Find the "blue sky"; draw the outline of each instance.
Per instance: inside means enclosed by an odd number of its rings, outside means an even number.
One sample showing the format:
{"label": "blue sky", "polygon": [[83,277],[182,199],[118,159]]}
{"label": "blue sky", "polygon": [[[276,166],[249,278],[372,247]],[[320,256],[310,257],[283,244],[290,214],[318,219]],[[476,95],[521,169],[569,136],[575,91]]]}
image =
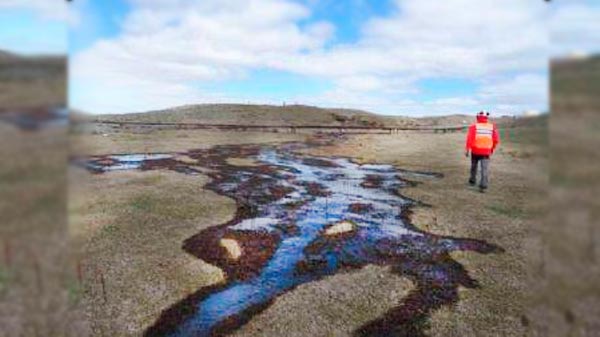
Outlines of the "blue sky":
{"label": "blue sky", "polygon": [[[336,33],[330,45],[337,44],[352,43],[357,41],[360,35],[360,26],[374,16],[387,16],[395,10],[392,2],[384,0],[378,1],[352,0],[347,1],[326,0],[322,1],[317,1],[312,7],[312,12],[310,18],[305,22],[325,21],[334,22],[336,29]],[[310,5],[312,1],[305,1],[303,2]]]}
{"label": "blue sky", "polygon": [[76,53],[90,47],[97,41],[101,39],[107,39],[115,37],[119,35],[121,28],[121,24],[131,9],[127,1],[121,0],[100,1],[96,0],[89,0],[85,1],[76,1],[71,5],[73,9],[78,15],[79,24],[69,32],[69,53]]}
{"label": "blue sky", "polygon": [[5,49],[24,54],[64,54],[67,49],[67,36],[68,28],[64,21],[50,17],[46,17],[39,12],[26,8],[10,8],[4,9],[0,8],[0,48]]}
{"label": "blue sky", "polygon": [[[318,21],[327,21],[334,22],[336,27],[336,33],[330,44],[347,43],[356,42],[359,35],[361,25],[371,17],[375,15],[385,16],[394,10],[391,1],[375,1],[353,0],[347,1],[323,0],[318,2],[310,1],[297,1],[309,5],[313,3],[311,17],[298,23],[300,27]],[[75,1],[75,6],[82,19],[87,22],[76,33],[71,35],[70,47],[72,51],[79,51],[99,39],[113,37],[119,34],[123,20],[132,9],[126,0],[96,1]]]}
{"label": "blue sky", "polygon": [[[94,113],[119,113],[150,110],[197,103],[236,103],[279,104],[283,102],[358,109],[392,115],[435,115],[451,113],[470,113],[482,109],[495,111],[500,114],[519,114],[527,110],[548,110],[547,61],[551,54],[598,51],[592,19],[600,10],[589,1],[573,0],[568,6],[552,7],[542,1],[505,0],[501,4],[492,0],[450,0],[442,2],[415,0],[368,1],[360,0],[74,0],[68,12],[66,6],[48,7],[48,0],[23,0],[24,5],[13,5],[17,0],[6,0],[9,5],[0,5],[0,48],[26,53],[70,53],[70,104],[75,108]],[[561,21],[555,27],[548,32],[548,21]],[[549,37],[562,43],[550,46]]]}

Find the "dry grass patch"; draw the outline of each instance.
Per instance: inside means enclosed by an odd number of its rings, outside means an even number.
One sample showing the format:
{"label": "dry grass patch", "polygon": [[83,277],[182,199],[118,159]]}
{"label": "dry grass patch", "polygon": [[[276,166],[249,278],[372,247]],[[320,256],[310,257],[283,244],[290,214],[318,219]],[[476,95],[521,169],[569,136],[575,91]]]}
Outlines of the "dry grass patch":
{"label": "dry grass patch", "polygon": [[182,241],[204,228],[227,221],[235,211],[234,201],[201,188],[209,180],[204,176],[191,176],[169,171],[124,171],[93,175],[75,169],[71,174],[72,179],[77,179],[77,183],[71,184],[70,203],[70,227],[73,234],[73,240],[80,248],[85,277],[83,301],[91,318],[94,333],[107,335],[138,335],[156,319],[162,310],[200,288],[223,281],[224,275],[219,269],[184,253],[181,249]]}
{"label": "dry grass patch", "polygon": [[286,133],[240,132],[209,130],[152,130],[142,133],[129,130],[107,130],[106,137],[102,134],[87,134],[75,133],[71,135],[71,146],[73,155],[98,155],[124,153],[163,153],[182,152],[194,149],[205,149],[216,145],[239,144],[270,143],[293,141],[302,141],[306,139],[306,135]]}
{"label": "dry grass patch", "polygon": [[234,157],[230,158],[227,158],[226,162],[230,165],[239,166],[260,166],[261,164],[255,160],[247,158],[239,158]]}
{"label": "dry grass patch", "polygon": [[294,290],[276,299],[274,304],[265,311],[255,317],[246,325],[231,335],[236,336],[272,336],[291,337],[314,336],[349,336],[361,326],[381,316],[401,303],[402,299],[414,288],[414,284],[405,278],[390,273],[388,268],[369,265],[357,271],[337,274],[318,281],[301,285]]}

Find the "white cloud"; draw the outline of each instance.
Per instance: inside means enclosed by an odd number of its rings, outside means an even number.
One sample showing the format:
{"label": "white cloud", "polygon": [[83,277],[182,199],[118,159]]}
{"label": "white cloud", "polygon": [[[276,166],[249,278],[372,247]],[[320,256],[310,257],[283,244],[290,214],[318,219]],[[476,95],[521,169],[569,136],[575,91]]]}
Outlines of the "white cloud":
{"label": "white cloud", "polygon": [[325,75],[343,75],[367,72],[384,74],[397,73],[401,75],[418,72],[422,76],[445,76],[476,77],[505,71],[544,68],[549,46],[545,23],[546,7],[542,2],[529,2],[517,0],[508,0],[501,3],[490,0],[457,0],[436,2],[414,1],[397,1],[398,11],[389,17],[371,19],[363,28],[363,36],[358,43],[334,48],[326,52],[298,56],[297,62],[279,62],[280,68]]}
{"label": "white cloud", "polygon": [[490,105],[506,105],[508,104],[520,107],[523,109],[529,106],[530,108],[543,109],[548,99],[548,80],[547,76],[531,74],[520,74],[513,78],[497,81],[483,87],[478,96],[483,103]]}
{"label": "white cloud", "polygon": [[[90,48],[73,56],[71,64],[72,95],[71,104],[81,109],[93,112],[125,112],[155,107],[217,100],[236,101],[235,97],[216,92],[208,93],[197,88],[194,82],[212,83],[242,78],[255,69],[272,69],[308,76],[332,83],[334,88],[314,97],[306,97],[300,102],[360,108],[392,114],[408,114],[476,111],[479,104],[490,104],[489,109],[501,106],[516,114],[525,108],[545,108],[547,96],[542,90],[527,89],[524,85],[544,83],[521,75],[545,73],[550,48],[547,30],[548,6],[542,1],[504,0],[454,0],[433,2],[416,0],[396,1],[397,10],[388,16],[370,19],[361,29],[361,34],[354,44],[330,45],[336,28],[329,22],[304,23],[311,17],[310,8],[291,1],[266,0],[194,1],[172,0],[130,0],[134,9],[123,23],[123,34],[117,38],[98,42]],[[418,93],[417,82],[423,78],[464,78],[483,85],[481,92],[471,97],[452,97],[423,101],[416,98]],[[90,99],[92,87],[106,99]],[[525,89],[523,94],[515,93],[516,87]]]}
{"label": "white cloud", "polygon": [[65,23],[75,19],[74,15],[69,10],[69,6],[67,2],[62,0],[0,0],[0,10],[3,8],[15,8],[32,10],[43,18],[50,20],[57,20]]}
{"label": "white cloud", "polygon": [[[117,39],[99,41],[89,49],[73,56],[70,69],[72,89],[71,102],[75,107],[94,112],[126,112],[140,106],[139,101],[144,100],[146,106],[164,107],[174,102],[193,103],[213,96],[194,89],[192,82],[207,81],[222,81],[243,76],[250,69],[264,66],[272,60],[322,47],[332,30],[332,26],[322,21],[301,29],[295,22],[310,15],[305,8],[295,3],[286,1],[211,1],[187,2],[183,5],[172,2],[154,1],[133,1],[138,7],[124,22],[124,33]],[[96,90],[109,100],[90,100],[91,83]],[[117,108],[111,99],[115,94],[122,103]],[[172,96],[172,99],[163,99],[160,94]]]}

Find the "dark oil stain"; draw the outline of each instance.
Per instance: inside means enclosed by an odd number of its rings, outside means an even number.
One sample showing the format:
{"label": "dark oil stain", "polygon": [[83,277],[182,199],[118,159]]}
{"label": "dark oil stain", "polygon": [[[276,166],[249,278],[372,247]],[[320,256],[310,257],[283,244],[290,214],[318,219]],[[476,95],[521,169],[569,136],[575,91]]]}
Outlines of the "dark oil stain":
{"label": "dark oil stain", "polygon": [[[431,311],[458,301],[458,287],[477,288],[478,284],[463,267],[450,256],[451,251],[471,251],[485,254],[503,252],[500,247],[478,240],[435,235],[418,229],[410,223],[411,208],[421,204],[400,194],[399,189],[412,185],[410,177],[440,178],[437,174],[399,170],[389,165],[362,165],[345,158],[324,158],[298,154],[296,150],[323,144],[327,138],[318,139],[309,144],[289,143],[279,146],[233,145],[217,146],[209,149],[187,151],[186,155],[198,161],[193,165],[177,161],[169,154],[101,156],[78,162],[95,173],[118,169],[169,169],[188,174],[197,174],[201,168],[212,180],[204,188],[234,199],[238,206],[233,220],[203,230],[183,242],[183,251],[222,269],[227,279],[220,284],[202,288],[164,311],[157,321],[145,331],[145,336],[219,336],[228,334],[248,322],[253,316],[269,307],[276,298],[302,284],[318,280],[340,272],[358,269],[370,264],[392,267],[392,272],[410,279],[417,286],[408,296],[382,316],[364,325],[354,332],[354,336],[424,336]],[[227,163],[227,158],[250,158],[261,164],[257,166],[235,166]],[[223,240],[233,241],[242,253],[235,258],[223,244]],[[347,223],[344,231],[327,232],[339,223]]]}

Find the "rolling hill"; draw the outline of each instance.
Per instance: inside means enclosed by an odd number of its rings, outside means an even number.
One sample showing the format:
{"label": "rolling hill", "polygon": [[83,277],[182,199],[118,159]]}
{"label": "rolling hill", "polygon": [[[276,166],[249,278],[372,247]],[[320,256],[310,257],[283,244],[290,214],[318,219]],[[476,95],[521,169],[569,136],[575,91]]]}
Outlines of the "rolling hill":
{"label": "rolling hill", "polygon": [[346,125],[361,126],[406,125],[414,124],[414,120],[410,118],[398,118],[381,116],[364,111],[344,109],[331,109],[300,105],[277,106],[269,105],[223,104],[201,104],[199,105],[188,105],[169,109],[139,113],[135,113],[115,115],[106,115],[96,116],[97,120],[147,122],[205,123],[210,124],[235,124],[258,125],[311,125],[334,126]]}
{"label": "rolling hill", "polygon": [[[444,116],[415,118],[400,116],[384,116],[361,110],[330,108],[324,108],[302,105],[290,105],[284,106],[237,104],[201,104],[197,105],[187,105],[168,109],[138,113],[101,115],[86,117],[99,121],[138,122],[155,123],[192,123],[215,124],[266,125],[268,126],[283,125],[304,126],[308,125],[331,126],[403,127],[428,126],[454,126],[468,124],[474,121],[473,116],[465,115],[450,115]],[[502,124],[512,123],[514,119],[508,115],[493,119],[495,123]]]}

